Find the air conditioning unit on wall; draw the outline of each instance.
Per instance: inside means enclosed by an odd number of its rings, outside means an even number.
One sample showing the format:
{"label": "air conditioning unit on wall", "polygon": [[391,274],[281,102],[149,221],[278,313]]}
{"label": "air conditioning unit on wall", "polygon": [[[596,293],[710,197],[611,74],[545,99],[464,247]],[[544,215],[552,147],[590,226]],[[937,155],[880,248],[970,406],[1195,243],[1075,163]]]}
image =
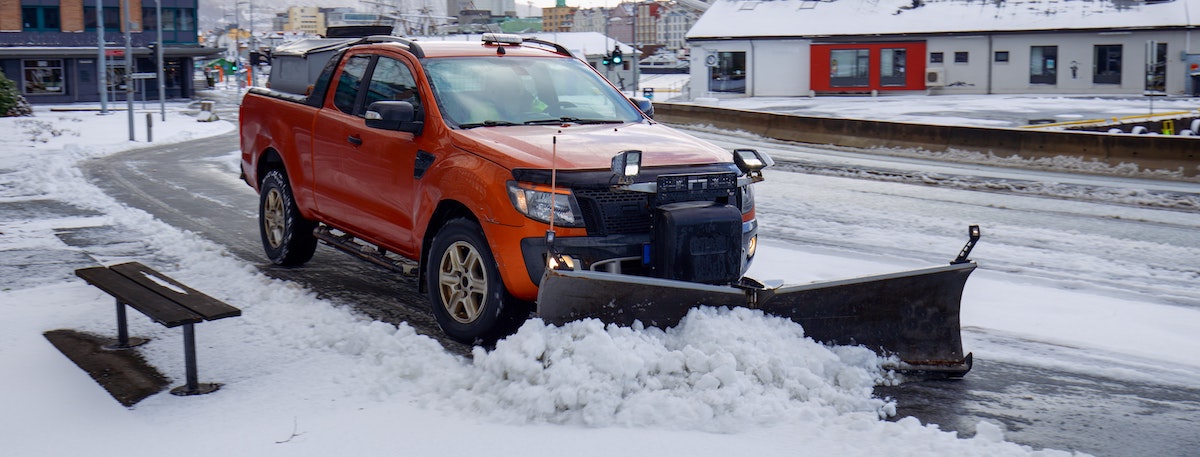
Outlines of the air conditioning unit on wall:
{"label": "air conditioning unit on wall", "polygon": [[943,68],[927,68],[925,74],[925,85],[928,87],[938,87],[945,86],[945,77]]}

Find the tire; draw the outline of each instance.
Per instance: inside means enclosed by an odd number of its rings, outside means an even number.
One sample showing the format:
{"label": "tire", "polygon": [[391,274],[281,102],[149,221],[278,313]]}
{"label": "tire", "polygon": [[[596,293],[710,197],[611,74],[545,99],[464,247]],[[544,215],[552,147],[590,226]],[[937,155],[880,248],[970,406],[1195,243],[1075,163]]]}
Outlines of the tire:
{"label": "tire", "polygon": [[296,266],[304,264],[313,257],[318,242],[313,233],[316,223],[306,219],[301,215],[295,201],[286,175],[280,170],[271,170],[264,176],[260,190],[259,219],[260,233],[264,250],[267,256],[273,263],[283,266]]}
{"label": "tire", "polygon": [[433,314],[445,334],[453,339],[468,344],[489,344],[513,331],[524,318],[522,311],[527,308],[507,294],[493,256],[478,223],[467,219],[454,219],[445,224],[433,238],[426,270],[426,278]]}

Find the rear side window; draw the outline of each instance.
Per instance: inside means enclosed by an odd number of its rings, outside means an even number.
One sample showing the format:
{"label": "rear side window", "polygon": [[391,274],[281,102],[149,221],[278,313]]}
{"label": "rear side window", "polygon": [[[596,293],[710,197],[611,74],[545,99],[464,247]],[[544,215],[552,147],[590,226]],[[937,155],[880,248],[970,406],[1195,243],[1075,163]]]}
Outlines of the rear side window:
{"label": "rear side window", "polygon": [[352,57],[346,62],[337,83],[334,98],[334,104],[340,111],[350,114],[354,114],[354,109],[359,93],[361,83],[370,61],[370,56],[361,55]]}

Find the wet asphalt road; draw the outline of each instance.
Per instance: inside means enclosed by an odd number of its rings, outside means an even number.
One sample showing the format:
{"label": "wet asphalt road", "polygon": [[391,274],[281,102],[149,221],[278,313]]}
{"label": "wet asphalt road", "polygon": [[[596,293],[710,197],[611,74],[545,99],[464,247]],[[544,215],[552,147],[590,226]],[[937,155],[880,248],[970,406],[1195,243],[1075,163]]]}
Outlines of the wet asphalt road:
{"label": "wet asphalt road", "polygon": [[[982,420],[1004,424],[1008,440],[1033,447],[1080,451],[1100,456],[1190,456],[1200,451],[1200,388],[1137,382],[987,360],[986,354],[976,354],[975,368],[962,380],[914,380],[895,387],[878,387],[875,394],[897,400],[899,417],[912,416],[968,437],[974,434],[975,425]],[[417,292],[416,283],[326,247],[319,248],[312,262],[301,268],[281,268],[270,264],[263,256],[257,226],[257,195],[237,177],[230,153],[238,148],[235,133],[179,144],[132,151],[90,161],[83,166],[86,176],[110,195],[128,205],[139,208],[176,227],[198,233],[274,277],[295,282],[336,303],[347,305],[371,318],[392,323],[407,322],[419,332],[438,339],[451,352],[468,356],[470,348],[443,337],[429,312],[427,298]],[[236,119],[236,105],[226,103],[217,109],[224,120]],[[103,230],[78,243],[103,243]]]}

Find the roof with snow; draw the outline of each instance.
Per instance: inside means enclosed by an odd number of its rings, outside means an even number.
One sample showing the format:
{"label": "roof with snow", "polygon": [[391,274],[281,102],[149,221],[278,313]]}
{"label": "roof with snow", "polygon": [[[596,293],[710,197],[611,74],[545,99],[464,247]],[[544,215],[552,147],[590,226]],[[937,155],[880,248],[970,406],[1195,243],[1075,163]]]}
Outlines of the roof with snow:
{"label": "roof with snow", "polygon": [[957,33],[995,31],[1084,30],[1194,27],[1200,24],[1200,0],[822,0],[716,0],[687,34],[687,38],[804,37]]}

